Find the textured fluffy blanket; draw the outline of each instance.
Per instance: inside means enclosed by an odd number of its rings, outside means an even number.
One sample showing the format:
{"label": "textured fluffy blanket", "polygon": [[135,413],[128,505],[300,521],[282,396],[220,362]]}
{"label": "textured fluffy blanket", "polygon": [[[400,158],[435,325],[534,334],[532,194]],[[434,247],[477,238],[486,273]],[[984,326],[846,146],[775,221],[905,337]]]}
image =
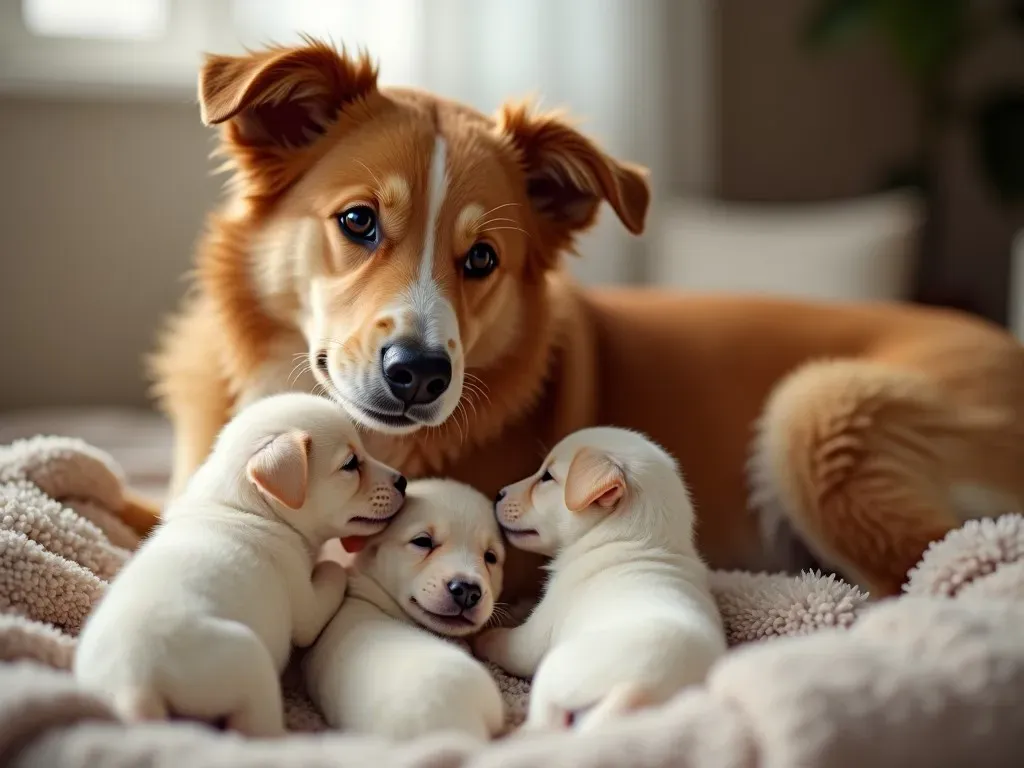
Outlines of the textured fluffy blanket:
{"label": "textured fluffy blanket", "polygon": [[[339,733],[297,736],[276,744],[247,742],[184,723],[125,728],[100,703],[76,691],[67,670],[80,622],[138,541],[115,515],[124,502],[121,473],[108,456],[76,440],[38,437],[0,449],[0,662],[0,765],[99,766],[175,764],[181,759],[197,765],[435,765],[616,765],[813,766],[930,764],[1016,765],[1024,710],[1018,696],[1024,677],[1024,519],[1013,514],[994,521],[972,522],[934,546],[913,574],[908,596],[870,609],[860,591],[830,577],[715,573],[714,587],[732,645],[752,644],[721,661],[705,687],[687,692],[666,708],[627,720],[599,735],[513,736],[483,749],[443,736],[401,747]],[[291,673],[285,676],[288,721],[293,731],[322,731],[323,723]],[[522,718],[528,694],[528,683],[494,671],[514,725]],[[779,642],[750,643],[788,635]]]}

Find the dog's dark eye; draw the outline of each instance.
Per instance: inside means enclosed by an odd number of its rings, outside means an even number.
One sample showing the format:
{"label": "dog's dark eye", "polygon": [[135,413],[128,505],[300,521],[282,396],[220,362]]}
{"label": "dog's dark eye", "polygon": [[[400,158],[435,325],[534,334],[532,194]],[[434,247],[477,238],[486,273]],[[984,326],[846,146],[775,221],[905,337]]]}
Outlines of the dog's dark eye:
{"label": "dog's dark eye", "polygon": [[495,250],[489,243],[479,242],[472,246],[465,258],[463,266],[465,277],[472,279],[480,279],[489,276],[498,265],[498,258]]}
{"label": "dog's dark eye", "polygon": [[354,453],[341,467],[341,471],[352,472],[358,471],[360,466],[360,462],[357,456]]}
{"label": "dog's dark eye", "polygon": [[328,356],[326,351],[320,351],[316,356],[316,364],[317,368],[321,370],[326,372],[328,368]]}
{"label": "dog's dark eye", "polygon": [[497,563],[498,559],[496,553],[490,550],[484,553],[484,559],[487,564],[493,565]]}
{"label": "dog's dark eye", "polygon": [[430,535],[422,534],[411,540],[412,545],[421,549],[430,550],[434,549],[434,543]]}
{"label": "dog's dark eye", "polygon": [[554,479],[552,475],[549,470],[545,470],[540,479],[541,483],[551,481]]}
{"label": "dog's dark eye", "polygon": [[347,209],[336,217],[342,232],[349,240],[362,245],[371,245],[376,243],[378,230],[376,213],[370,206],[360,205]]}

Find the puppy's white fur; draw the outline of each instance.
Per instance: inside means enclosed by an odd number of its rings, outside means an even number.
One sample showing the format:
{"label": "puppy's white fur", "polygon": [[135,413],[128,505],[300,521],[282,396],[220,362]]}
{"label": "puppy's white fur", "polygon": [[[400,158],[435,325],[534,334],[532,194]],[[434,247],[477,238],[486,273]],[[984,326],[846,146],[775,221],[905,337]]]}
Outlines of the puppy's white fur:
{"label": "puppy's white fur", "polygon": [[536,474],[502,490],[494,512],[513,545],[554,557],[544,598],[525,623],[515,629],[494,629],[477,638],[476,653],[517,675],[533,678],[527,727],[562,728],[575,723],[581,729],[592,728],[631,709],[662,703],[685,686],[701,682],[726,645],[720,615],[709,589],[707,568],[694,549],[694,513],[686,487],[671,457],[643,436],[621,429],[597,428],[578,431],[556,446]]}
{"label": "puppy's white fur", "polygon": [[[356,558],[345,603],[304,660],[306,687],[331,726],[405,740],[434,731],[457,731],[484,740],[502,731],[504,717],[503,704],[497,687],[489,672],[452,638],[478,631],[489,619],[502,586],[503,544],[490,501],[477,491],[453,481],[429,480],[410,483],[404,507],[386,531],[371,540]],[[447,585],[456,581],[480,586],[480,600],[472,610],[464,611],[454,602]]]}
{"label": "puppy's white fur", "polygon": [[209,458],[164,515],[165,522],[147,539],[115,580],[82,631],[74,663],[75,676],[87,687],[107,697],[124,719],[161,719],[173,715],[208,721],[225,719],[229,727],[252,736],[271,736],[284,732],[279,676],[293,645],[310,646],[342,601],[347,579],[343,569],[332,562],[313,567],[320,548],[330,537],[378,533],[400,508],[404,484],[397,472],[367,457],[352,424],[338,406],[310,395],[287,394],[267,398],[244,409],[222,431]]}

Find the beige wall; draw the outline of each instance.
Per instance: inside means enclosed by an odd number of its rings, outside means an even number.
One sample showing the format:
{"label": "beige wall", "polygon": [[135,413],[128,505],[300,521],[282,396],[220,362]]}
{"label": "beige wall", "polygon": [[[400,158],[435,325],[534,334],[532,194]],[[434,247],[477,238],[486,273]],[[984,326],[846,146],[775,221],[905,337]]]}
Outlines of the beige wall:
{"label": "beige wall", "polygon": [[722,0],[717,4],[719,42],[716,55],[719,106],[718,119],[719,194],[730,199],[765,201],[814,201],[863,193],[877,185],[890,166],[906,157],[913,147],[915,129],[912,96],[901,76],[877,50],[861,49],[815,55],[800,48],[799,31],[809,8],[816,4],[816,0]]}
{"label": "beige wall", "polygon": [[[780,201],[816,201],[870,192],[894,165],[907,159],[915,146],[914,95],[902,74],[880,49],[863,44],[817,56],[796,45],[803,20],[816,0],[718,0],[716,60],[718,196],[733,200]],[[955,127],[944,142],[939,173],[943,195],[938,220],[938,248],[922,271],[924,297],[962,306],[999,321],[1005,316],[1007,267],[1012,234],[1024,227],[1024,206],[1009,208],[997,203],[979,172],[968,127]],[[982,52],[963,63],[954,86],[966,104],[995,84],[1024,81],[1024,63],[1019,39],[1009,35],[988,44]]]}
{"label": "beige wall", "polygon": [[194,103],[40,101],[4,98],[0,99],[0,172],[4,178],[0,199],[0,361],[0,410],[51,404],[144,404],[141,355],[151,347],[160,317],[175,304],[183,289],[182,275],[188,266],[204,212],[216,198],[220,181],[209,176],[210,133],[201,126]]}

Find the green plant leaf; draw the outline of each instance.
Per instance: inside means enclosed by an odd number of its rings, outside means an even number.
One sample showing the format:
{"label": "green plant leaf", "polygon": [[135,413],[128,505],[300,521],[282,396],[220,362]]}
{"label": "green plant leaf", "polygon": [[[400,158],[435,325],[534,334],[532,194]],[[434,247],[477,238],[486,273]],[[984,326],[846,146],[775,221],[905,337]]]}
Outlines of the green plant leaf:
{"label": "green plant leaf", "polygon": [[817,7],[812,10],[803,29],[802,36],[804,44],[813,49],[822,49],[852,39],[870,27],[875,0],[819,0]]}
{"label": "green plant leaf", "polygon": [[967,0],[876,0],[877,21],[887,42],[904,68],[913,76],[925,80],[937,75],[955,53],[966,30]]}
{"label": "green plant leaf", "polygon": [[1024,90],[1007,90],[992,94],[981,106],[976,114],[977,142],[980,161],[988,179],[1000,196],[1007,202],[1024,200]]}

